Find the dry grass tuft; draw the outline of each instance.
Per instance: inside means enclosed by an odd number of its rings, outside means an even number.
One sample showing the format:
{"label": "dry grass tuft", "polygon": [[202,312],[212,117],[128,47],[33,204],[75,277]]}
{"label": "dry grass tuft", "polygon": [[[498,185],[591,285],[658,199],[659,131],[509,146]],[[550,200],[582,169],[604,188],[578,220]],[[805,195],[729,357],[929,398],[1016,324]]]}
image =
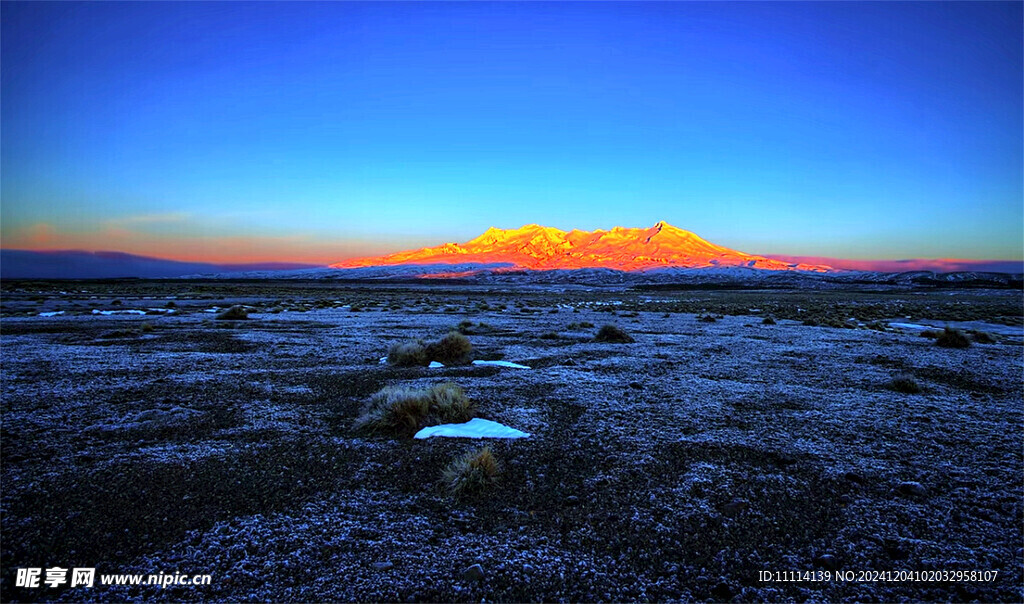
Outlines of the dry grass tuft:
{"label": "dry grass tuft", "polygon": [[477,494],[496,484],[499,470],[498,464],[489,447],[484,447],[476,451],[471,452],[451,462],[443,471],[442,482],[450,494],[457,497]]}
{"label": "dry grass tuft", "polygon": [[896,376],[889,382],[888,387],[897,392],[908,394],[916,394],[922,392],[922,388],[921,387],[913,376],[908,374],[901,374]]}
{"label": "dry grass tuft", "polygon": [[472,345],[465,336],[457,331],[452,331],[437,342],[429,344],[425,349],[430,360],[437,361],[447,366],[469,364],[472,360]]}
{"label": "dry grass tuft", "polygon": [[976,343],[983,344],[995,344],[997,341],[995,337],[990,334],[986,332],[975,330],[971,330],[970,335],[971,339]]}
{"label": "dry grass tuft", "polygon": [[389,364],[401,367],[428,366],[430,361],[426,347],[422,341],[408,341],[393,345],[389,350],[387,360]]}
{"label": "dry grass tuft", "polygon": [[216,315],[216,319],[221,320],[243,320],[248,319],[248,313],[245,308],[239,305],[235,305],[224,311]]}
{"label": "dry grass tuft", "polygon": [[599,342],[620,343],[631,343],[635,341],[630,335],[620,328],[611,324],[606,324],[596,333],[595,340]]}
{"label": "dry grass tuft", "polygon": [[762,321],[763,326],[764,325],[774,325],[776,324],[776,320],[772,317],[770,316],[766,316]]}
{"label": "dry grass tuft", "polygon": [[357,430],[366,430],[372,432],[390,432],[402,435],[410,436],[424,426],[445,423],[464,423],[475,415],[475,405],[458,385],[449,382],[435,385],[427,389],[416,389],[399,386],[388,386],[372,396],[364,407],[354,426]]}
{"label": "dry grass tuft", "polygon": [[968,348],[971,344],[970,340],[960,331],[947,326],[937,339],[936,344],[941,347],[950,348]]}

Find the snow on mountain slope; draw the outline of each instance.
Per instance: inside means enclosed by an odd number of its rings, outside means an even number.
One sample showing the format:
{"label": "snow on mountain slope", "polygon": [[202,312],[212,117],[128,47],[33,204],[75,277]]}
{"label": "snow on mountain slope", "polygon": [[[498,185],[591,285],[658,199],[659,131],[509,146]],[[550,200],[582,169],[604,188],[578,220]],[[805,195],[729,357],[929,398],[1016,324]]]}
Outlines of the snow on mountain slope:
{"label": "snow on mountain slope", "polygon": [[711,243],[692,233],[661,221],[649,228],[631,228],[615,227],[611,230],[571,231],[531,224],[515,229],[500,229],[492,227],[479,236],[463,244],[447,243],[439,246],[400,252],[385,256],[353,259],[330,265],[334,268],[351,268],[376,266],[477,263],[482,264],[506,263],[517,269],[542,270],[592,268],[606,268],[627,271],[643,271],[660,268],[711,268],[742,267],[766,270],[790,270],[824,272],[831,270],[827,266],[788,262],[740,252]]}

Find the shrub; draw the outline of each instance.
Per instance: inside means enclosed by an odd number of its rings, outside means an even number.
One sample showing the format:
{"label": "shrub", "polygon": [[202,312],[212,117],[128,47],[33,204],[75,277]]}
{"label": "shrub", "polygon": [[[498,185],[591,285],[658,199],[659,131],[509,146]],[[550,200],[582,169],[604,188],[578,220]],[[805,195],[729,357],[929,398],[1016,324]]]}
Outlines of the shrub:
{"label": "shrub", "polygon": [[456,331],[452,331],[437,342],[429,344],[426,349],[429,360],[437,361],[446,365],[462,365],[469,364],[472,360],[472,345],[464,335]]}
{"label": "shrub", "polygon": [[235,305],[217,315],[215,319],[222,320],[243,320],[248,319],[248,314],[244,307],[239,305]]}
{"label": "shrub", "polygon": [[941,347],[950,348],[968,348],[972,342],[960,331],[947,326],[936,340],[936,344]]}
{"label": "shrub", "polygon": [[440,423],[464,423],[473,417],[475,410],[475,405],[465,394],[462,388],[453,382],[447,382],[435,386],[430,389],[430,395],[432,403],[432,413]]}
{"label": "shrub", "polygon": [[387,358],[387,363],[401,367],[425,366],[429,365],[430,359],[428,355],[426,347],[422,341],[407,341],[409,342],[398,343],[392,346],[389,350]]}
{"label": "shrub", "polygon": [[622,329],[612,324],[606,324],[596,333],[595,340],[599,342],[622,343],[629,343],[634,342],[634,339]]}
{"label": "shrub", "polygon": [[593,323],[583,321],[581,322],[574,322],[567,325],[566,330],[574,330],[589,329],[595,327]]}
{"label": "shrub", "polygon": [[991,335],[985,332],[974,330],[970,332],[971,339],[975,342],[981,344],[994,344],[997,340]]}
{"label": "shrub", "polygon": [[706,323],[712,323],[716,322],[716,318],[712,315],[708,314],[710,315],[703,315],[699,317],[698,316],[698,321]]}
{"label": "shrub", "polygon": [[560,339],[561,336],[557,332],[552,331],[544,333],[540,337],[540,339],[552,340]]}
{"label": "shrub", "polygon": [[499,470],[497,462],[489,447],[484,447],[476,451],[468,453],[450,463],[444,470],[442,476],[443,484],[450,494],[456,497],[477,494],[496,484]]}
{"label": "shrub", "polygon": [[471,321],[465,320],[460,322],[456,329],[459,333],[466,335],[471,335],[485,333],[492,331],[493,329],[487,322],[480,322],[475,324]]}
{"label": "shrub", "polygon": [[764,325],[774,325],[776,324],[776,320],[772,317],[770,316],[766,316],[762,321],[763,326]]}
{"label": "shrub", "polygon": [[140,327],[141,331],[145,333],[153,332],[155,328],[152,324],[148,323],[143,323]]}
{"label": "shrub", "polygon": [[423,426],[442,423],[462,423],[472,418],[475,412],[475,405],[458,385],[450,382],[435,385],[428,389],[415,389],[397,386],[389,386],[374,394],[363,408],[360,417],[356,420],[355,428],[374,432],[387,431],[411,436]]}
{"label": "shrub", "polygon": [[922,389],[913,376],[908,374],[902,374],[893,378],[888,384],[889,388],[897,392],[908,394],[915,394],[920,393]]}

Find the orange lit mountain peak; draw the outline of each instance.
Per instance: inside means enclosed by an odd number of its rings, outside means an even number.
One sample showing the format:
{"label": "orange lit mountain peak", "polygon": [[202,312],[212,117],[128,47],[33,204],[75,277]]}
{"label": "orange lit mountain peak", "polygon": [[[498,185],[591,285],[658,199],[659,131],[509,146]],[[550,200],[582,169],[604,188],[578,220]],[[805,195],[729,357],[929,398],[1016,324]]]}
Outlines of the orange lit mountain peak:
{"label": "orange lit mountain peak", "polygon": [[488,264],[505,263],[521,269],[542,270],[592,268],[604,268],[631,271],[670,267],[687,268],[742,267],[772,270],[790,270],[825,271],[829,267],[815,265],[795,264],[744,253],[713,244],[690,232],[661,221],[648,228],[615,227],[610,230],[581,231],[576,229],[567,232],[556,228],[530,224],[514,229],[490,228],[477,237],[463,244],[447,243],[439,246],[395,253],[387,256],[353,259],[332,265],[335,269],[373,266],[439,264]]}

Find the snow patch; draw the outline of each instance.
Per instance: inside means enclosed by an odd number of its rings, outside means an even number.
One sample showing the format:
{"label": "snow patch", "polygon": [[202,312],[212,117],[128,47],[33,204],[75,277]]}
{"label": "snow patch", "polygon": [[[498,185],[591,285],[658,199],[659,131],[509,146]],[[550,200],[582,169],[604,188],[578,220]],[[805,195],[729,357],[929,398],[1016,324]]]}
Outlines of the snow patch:
{"label": "snow patch", "polygon": [[890,327],[915,330],[922,330],[933,329],[932,327],[910,323],[894,322],[889,324]]}
{"label": "snow patch", "polygon": [[524,369],[531,369],[531,367],[507,361],[495,360],[473,360],[472,365],[505,367],[509,368]]}
{"label": "snow patch", "polygon": [[98,315],[145,315],[147,312],[140,310],[129,309],[123,310],[103,310],[93,309],[91,314]]}
{"label": "snow patch", "polygon": [[41,312],[38,316],[43,317],[50,317],[57,316],[65,314],[65,311],[60,311]]}
{"label": "snow patch", "polygon": [[415,434],[414,439],[425,439],[435,436],[457,438],[505,438],[509,439],[522,438],[528,438],[530,434],[504,425],[496,422],[475,417],[468,422],[460,424],[446,424],[424,428]]}

